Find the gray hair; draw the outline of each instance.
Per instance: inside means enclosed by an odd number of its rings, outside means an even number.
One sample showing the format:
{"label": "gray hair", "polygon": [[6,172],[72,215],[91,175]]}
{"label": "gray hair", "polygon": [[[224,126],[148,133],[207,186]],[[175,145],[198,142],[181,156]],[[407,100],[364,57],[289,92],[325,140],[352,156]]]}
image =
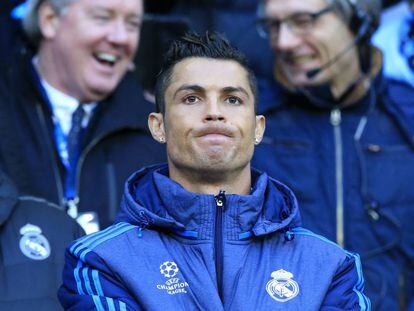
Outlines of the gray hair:
{"label": "gray hair", "polygon": [[23,30],[26,34],[31,42],[37,47],[43,38],[39,22],[39,10],[42,4],[46,3],[50,4],[53,9],[57,14],[61,14],[64,10],[73,0],[27,0],[27,9],[22,21]]}
{"label": "gray hair", "polygon": [[[370,31],[373,33],[379,22],[382,5],[381,0],[326,0],[327,4],[332,6],[334,10],[345,22],[355,33],[355,27],[359,27],[361,22],[359,19],[363,18],[364,15],[369,17],[371,20],[373,29]],[[358,25],[354,25],[355,22],[358,22]]]}

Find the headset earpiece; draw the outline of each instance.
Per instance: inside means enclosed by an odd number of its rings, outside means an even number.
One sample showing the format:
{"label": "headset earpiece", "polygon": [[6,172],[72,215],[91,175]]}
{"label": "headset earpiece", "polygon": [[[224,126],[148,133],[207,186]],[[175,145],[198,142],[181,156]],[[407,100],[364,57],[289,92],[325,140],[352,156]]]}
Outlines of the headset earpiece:
{"label": "headset earpiece", "polygon": [[363,8],[354,0],[346,0],[351,7],[352,12],[352,16],[350,22],[350,28],[357,38],[359,42],[363,42],[370,39],[371,35],[373,34],[375,30],[377,25],[375,24],[373,16],[370,14]]}

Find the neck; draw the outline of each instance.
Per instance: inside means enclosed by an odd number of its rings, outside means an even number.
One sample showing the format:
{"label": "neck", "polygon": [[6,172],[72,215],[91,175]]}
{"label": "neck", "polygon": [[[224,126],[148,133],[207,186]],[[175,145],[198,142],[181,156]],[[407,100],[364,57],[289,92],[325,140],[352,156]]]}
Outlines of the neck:
{"label": "neck", "polygon": [[331,81],[331,91],[333,95],[337,99],[344,95],[349,89],[356,80],[360,79],[362,73],[360,68],[360,64],[357,51],[356,49],[353,49],[339,61],[338,62],[338,67],[334,69],[336,72],[335,76]]}
{"label": "neck", "polygon": [[180,184],[188,191],[193,193],[210,194],[217,194],[220,190],[224,190],[229,194],[236,194],[245,195],[250,193],[251,185],[251,178],[250,163],[242,169],[230,172],[224,170],[217,172],[206,169],[207,170],[199,169],[188,169],[178,168],[169,161],[169,174],[170,178]]}
{"label": "neck", "polygon": [[[343,106],[349,106],[356,102],[364,96],[367,92],[371,86],[371,83],[375,76],[380,72],[382,64],[382,55],[379,49],[375,48],[372,48],[372,65],[370,69],[369,73],[366,74],[361,71],[358,61],[358,66],[352,70],[348,74],[344,76],[344,82],[349,81],[343,85],[346,86],[338,89],[343,89],[336,94],[333,92],[334,95],[340,97],[344,95],[344,93],[349,91],[349,94],[343,98]],[[349,89],[355,82],[355,86],[350,90]]]}

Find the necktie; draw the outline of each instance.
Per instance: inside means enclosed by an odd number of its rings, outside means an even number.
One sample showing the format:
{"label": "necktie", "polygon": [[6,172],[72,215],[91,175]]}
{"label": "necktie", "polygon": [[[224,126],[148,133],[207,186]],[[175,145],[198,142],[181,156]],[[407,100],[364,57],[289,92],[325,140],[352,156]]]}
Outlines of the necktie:
{"label": "necktie", "polygon": [[67,146],[70,166],[72,170],[76,169],[76,165],[81,151],[82,143],[82,136],[83,132],[82,123],[85,113],[84,109],[80,103],[78,107],[72,115],[72,124],[67,140]]}
{"label": "necktie", "polygon": [[65,184],[65,195],[67,202],[68,214],[75,218],[77,217],[77,202],[76,175],[76,171],[77,165],[82,148],[82,141],[84,129],[82,127],[82,122],[85,113],[81,103],[72,115],[72,125],[71,129],[67,138],[67,148],[69,160],[69,166],[67,169]]}

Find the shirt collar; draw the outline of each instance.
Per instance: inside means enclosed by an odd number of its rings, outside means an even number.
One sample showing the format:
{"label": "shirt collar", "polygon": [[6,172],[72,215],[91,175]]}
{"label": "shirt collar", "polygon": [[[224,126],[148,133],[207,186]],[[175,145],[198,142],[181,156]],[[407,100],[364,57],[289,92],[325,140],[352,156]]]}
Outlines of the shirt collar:
{"label": "shirt collar", "polygon": [[[69,133],[71,125],[71,117],[80,104],[78,99],[67,94],[57,89],[51,85],[39,74],[41,84],[45,91],[49,101],[53,114],[58,120],[62,129],[65,134]],[[92,116],[93,111],[97,104],[95,101],[90,103],[84,103],[82,107],[85,113],[82,126],[86,127],[89,121]],[[33,65],[37,72],[38,64],[38,56],[34,56],[32,60]]]}

